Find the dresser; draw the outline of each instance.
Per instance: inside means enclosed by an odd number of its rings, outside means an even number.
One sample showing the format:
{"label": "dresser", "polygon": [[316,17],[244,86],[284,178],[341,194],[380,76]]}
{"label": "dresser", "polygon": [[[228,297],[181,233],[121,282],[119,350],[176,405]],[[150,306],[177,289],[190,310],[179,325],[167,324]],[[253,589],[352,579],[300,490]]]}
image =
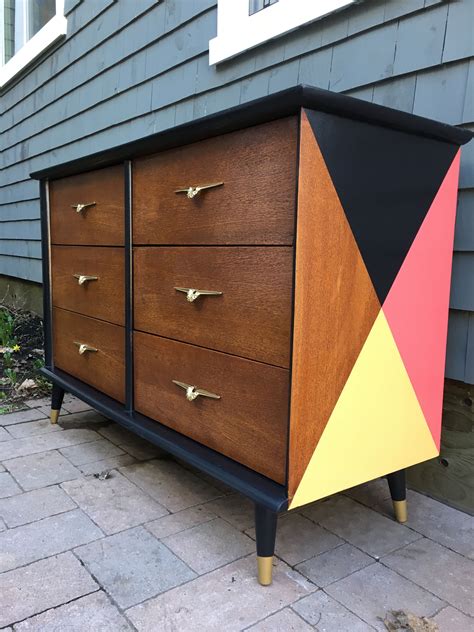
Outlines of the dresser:
{"label": "dresser", "polygon": [[43,372],[53,383],[51,420],[56,423],[65,391],[73,393],[110,418],[254,501],[259,581],[270,584],[278,514],[381,476],[387,477],[397,520],[406,521],[405,467],[438,456],[451,268],[460,148],[471,137],[471,132],[307,86],[300,86],[153,135],[32,174],[40,180],[41,194],[46,362]]}

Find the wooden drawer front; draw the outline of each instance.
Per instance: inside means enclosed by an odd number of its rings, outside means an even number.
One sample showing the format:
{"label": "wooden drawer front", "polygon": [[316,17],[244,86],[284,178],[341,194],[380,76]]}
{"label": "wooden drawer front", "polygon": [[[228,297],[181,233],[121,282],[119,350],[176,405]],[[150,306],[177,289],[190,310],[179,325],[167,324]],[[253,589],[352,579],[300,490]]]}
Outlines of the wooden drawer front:
{"label": "wooden drawer front", "polygon": [[[51,181],[49,187],[50,192],[51,240],[53,244],[102,245],[124,245],[124,186],[123,165],[108,168]],[[81,212],[77,212],[71,205],[96,203],[85,208]]]}
{"label": "wooden drawer front", "polygon": [[[297,117],[291,117],[163,152],[153,156],[135,160],[133,170],[134,244],[269,244],[292,245],[294,230]],[[222,186],[206,189],[190,200],[185,193],[174,193],[178,189],[218,183],[223,182]]]}
{"label": "wooden drawer front", "polygon": [[[134,249],[134,313],[136,329],[280,366],[289,367],[292,290],[292,247],[140,247]],[[175,287],[223,292],[220,296],[200,296],[192,302],[187,301],[187,293],[176,291]]]}
{"label": "wooden drawer front", "polygon": [[[124,249],[111,247],[57,246],[53,246],[51,254],[52,292],[53,305],[89,316],[124,326]],[[85,280],[80,275],[98,278]]]}
{"label": "wooden drawer front", "polygon": [[[147,334],[134,332],[135,373],[135,408],[140,412],[162,423],[282,484],[285,482],[288,421],[289,371],[240,358]],[[176,380],[220,395],[221,399],[213,399],[200,396],[192,401],[187,400],[185,390],[171,381]]]}
{"label": "wooden drawer front", "polygon": [[[125,335],[122,327],[54,307],[53,312],[53,328],[54,360],[55,366],[85,382],[121,402],[125,402],[125,378],[124,345]],[[82,354],[79,353],[79,347],[76,342],[84,344],[97,349],[97,352],[86,351]]]}

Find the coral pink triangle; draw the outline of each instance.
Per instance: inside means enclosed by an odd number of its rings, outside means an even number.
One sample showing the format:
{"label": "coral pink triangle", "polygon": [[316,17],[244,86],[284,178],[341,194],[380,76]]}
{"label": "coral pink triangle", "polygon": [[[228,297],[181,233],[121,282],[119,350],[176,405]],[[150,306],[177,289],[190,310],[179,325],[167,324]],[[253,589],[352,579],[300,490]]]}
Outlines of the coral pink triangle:
{"label": "coral pink triangle", "polygon": [[382,307],[433,438],[438,448],[440,444],[441,421],[450,286],[460,155],[459,151],[448,170]]}

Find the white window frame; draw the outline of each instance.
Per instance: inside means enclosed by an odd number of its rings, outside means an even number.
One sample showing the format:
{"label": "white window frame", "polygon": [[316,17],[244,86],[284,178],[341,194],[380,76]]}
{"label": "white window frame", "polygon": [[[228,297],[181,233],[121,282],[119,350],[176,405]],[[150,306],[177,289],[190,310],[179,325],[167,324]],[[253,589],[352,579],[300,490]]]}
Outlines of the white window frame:
{"label": "white window frame", "polygon": [[302,25],[321,18],[329,14],[354,4],[358,0],[281,0],[249,16],[249,0],[218,0],[217,31],[217,37],[209,41],[209,64],[213,65],[233,57],[260,44],[297,28]]}
{"label": "white window frame", "polygon": [[[2,87],[13,78],[45,50],[59,39],[64,37],[67,32],[67,20],[64,14],[64,0],[56,0],[56,12],[54,16],[13,55],[9,61],[3,64],[4,52],[3,0],[0,0],[0,9],[3,13],[0,17],[0,64],[0,87]],[[26,20],[22,22],[26,24]]]}

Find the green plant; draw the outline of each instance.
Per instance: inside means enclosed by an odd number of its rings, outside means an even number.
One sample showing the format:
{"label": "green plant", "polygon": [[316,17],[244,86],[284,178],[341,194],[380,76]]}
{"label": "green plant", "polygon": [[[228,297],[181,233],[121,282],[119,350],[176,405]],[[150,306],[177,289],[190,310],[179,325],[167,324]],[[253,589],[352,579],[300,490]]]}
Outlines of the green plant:
{"label": "green plant", "polygon": [[14,334],[15,326],[15,318],[12,312],[4,307],[0,307],[0,347],[3,347],[3,353],[0,357],[2,361],[3,369],[1,377],[2,386],[1,395],[2,400],[6,398],[6,390],[14,388],[18,382],[18,374],[14,367],[14,362],[12,358],[12,353],[18,351],[19,347],[17,344],[17,340]]}
{"label": "green plant", "polygon": [[8,410],[8,406],[18,407],[25,398],[41,393],[45,395],[50,392],[51,386],[40,371],[44,364],[41,351],[42,343],[42,337],[41,320],[32,313],[5,305],[0,298],[0,413]]}
{"label": "green plant", "polygon": [[17,384],[18,380],[18,376],[17,372],[13,369],[12,353],[9,351],[4,351],[3,356],[3,371],[2,380],[4,385],[8,386],[13,387]]}
{"label": "green plant", "polygon": [[13,387],[17,382],[18,380],[18,375],[16,371],[13,369],[9,368],[5,368],[4,371],[4,375]]}
{"label": "green plant", "polygon": [[15,323],[15,319],[12,313],[3,306],[0,310],[0,346],[5,347],[10,347],[15,346],[17,342],[14,333]]}
{"label": "green plant", "polygon": [[43,358],[38,358],[34,360],[33,365],[34,369],[37,371],[44,367],[45,365],[45,363]]}
{"label": "green plant", "polygon": [[49,380],[41,374],[39,370],[44,367],[45,363],[43,358],[38,358],[33,361],[33,366],[35,370],[35,381],[38,387],[41,392],[46,394],[50,392],[52,388],[52,386]]}
{"label": "green plant", "polygon": [[12,364],[11,353],[10,351],[5,351],[3,354],[3,364],[5,368],[11,367]]}

